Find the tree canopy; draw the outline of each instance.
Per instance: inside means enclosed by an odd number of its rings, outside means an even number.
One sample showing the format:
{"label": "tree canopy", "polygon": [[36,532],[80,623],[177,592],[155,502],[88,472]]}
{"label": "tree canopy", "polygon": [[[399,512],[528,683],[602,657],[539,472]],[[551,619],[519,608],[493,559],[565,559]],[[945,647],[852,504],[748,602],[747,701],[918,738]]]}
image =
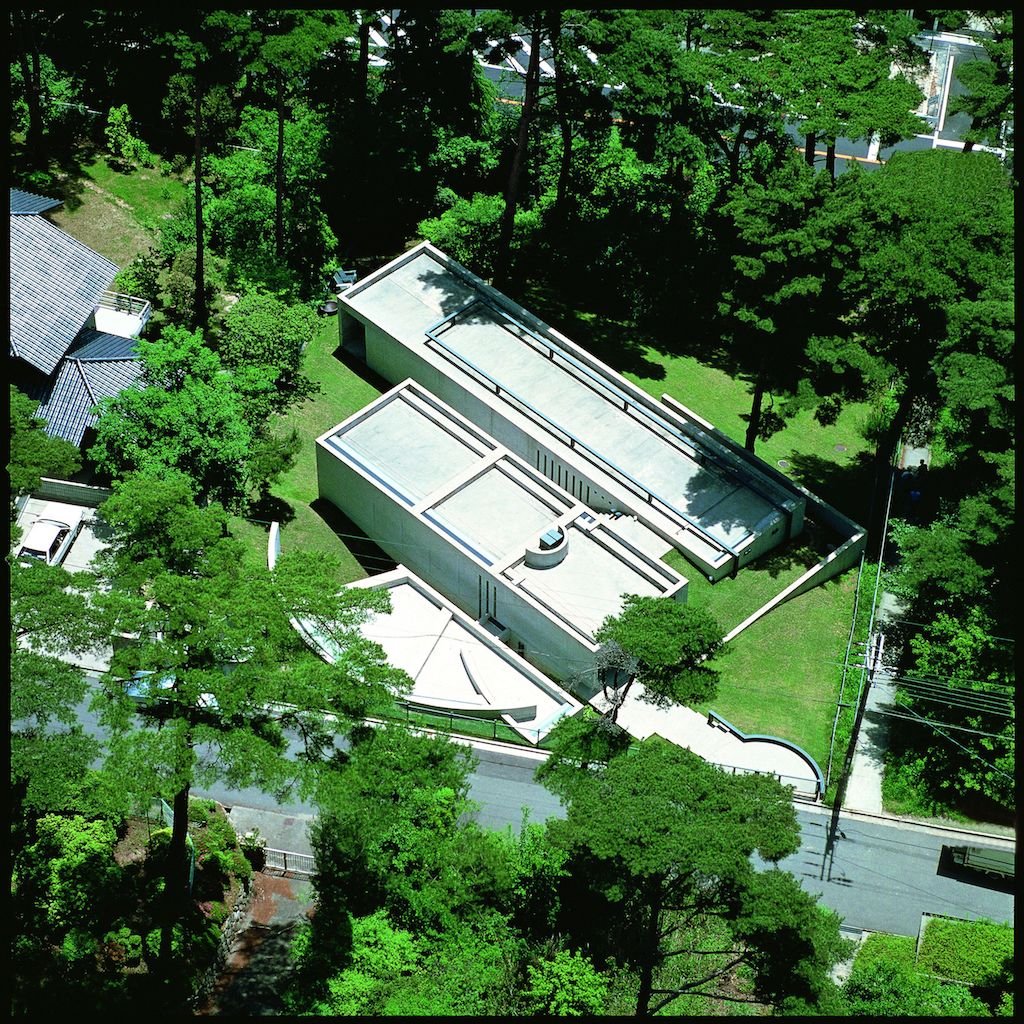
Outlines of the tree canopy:
{"label": "tree canopy", "polygon": [[[754,1000],[779,1005],[786,997],[803,997],[814,1004],[829,990],[828,972],[844,951],[835,915],[823,911],[790,874],[774,869],[759,872],[749,859],[756,852],[769,865],[797,849],[799,832],[789,792],[772,778],[727,775],[694,754],[655,738],[615,756],[601,769],[584,772],[570,795],[566,819],[548,822],[552,841],[569,853],[558,921],[599,963],[613,957],[634,967],[640,977],[634,1012],[643,1016],[669,1009],[686,1010],[682,995],[714,992],[718,980],[743,963],[754,969]],[[721,921],[724,944],[701,948],[700,921]]]}
{"label": "tree canopy", "polygon": [[[618,711],[635,681],[640,678],[643,685],[642,700],[661,708],[711,699],[715,691],[717,672],[705,663],[721,651],[724,632],[707,610],[666,598],[627,594],[619,614],[606,618],[595,634],[595,639],[604,649],[604,683],[606,694],[612,702],[612,722],[616,720]],[[623,671],[627,677],[620,689],[617,670]],[[613,699],[609,694],[612,689],[617,690]]]}

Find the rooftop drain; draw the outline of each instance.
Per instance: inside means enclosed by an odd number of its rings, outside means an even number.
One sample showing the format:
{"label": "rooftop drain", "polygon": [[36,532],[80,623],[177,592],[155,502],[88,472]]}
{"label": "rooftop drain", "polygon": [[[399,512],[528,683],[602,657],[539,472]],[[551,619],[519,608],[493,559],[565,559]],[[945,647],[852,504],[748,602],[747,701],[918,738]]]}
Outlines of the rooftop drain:
{"label": "rooftop drain", "polygon": [[568,538],[562,527],[556,526],[544,532],[540,537],[536,546],[527,546],[525,553],[525,562],[528,567],[539,569],[549,568],[562,562],[567,554],[568,544]]}

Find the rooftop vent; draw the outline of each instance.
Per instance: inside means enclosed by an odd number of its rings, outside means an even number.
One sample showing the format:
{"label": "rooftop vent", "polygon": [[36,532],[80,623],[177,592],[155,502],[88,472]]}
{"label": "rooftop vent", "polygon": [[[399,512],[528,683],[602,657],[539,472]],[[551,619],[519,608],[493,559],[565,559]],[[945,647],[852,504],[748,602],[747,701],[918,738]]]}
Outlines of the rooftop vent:
{"label": "rooftop vent", "polygon": [[558,564],[563,560],[567,552],[568,538],[562,527],[554,526],[543,533],[540,537],[536,546],[527,546],[525,553],[525,562],[528,567],[536,569],[548,568]]}

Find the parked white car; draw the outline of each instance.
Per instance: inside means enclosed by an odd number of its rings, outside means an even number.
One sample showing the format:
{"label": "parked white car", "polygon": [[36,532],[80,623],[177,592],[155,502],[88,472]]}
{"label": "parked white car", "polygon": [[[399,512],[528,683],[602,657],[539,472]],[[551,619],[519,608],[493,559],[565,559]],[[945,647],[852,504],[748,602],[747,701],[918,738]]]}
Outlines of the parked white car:
{"label": "parked white car", "polygon": [[30,565],[29,559],[34,559],[49,565],[58,565],[62,563],[79,533],[82,525],[82,512],[78,510],[77,517],[66,514],[71,510],[70,506],[61,505],[50,514],[52,506],[44,506],[42,513],[30,526],[18,551],[18,559],[24,565]]}

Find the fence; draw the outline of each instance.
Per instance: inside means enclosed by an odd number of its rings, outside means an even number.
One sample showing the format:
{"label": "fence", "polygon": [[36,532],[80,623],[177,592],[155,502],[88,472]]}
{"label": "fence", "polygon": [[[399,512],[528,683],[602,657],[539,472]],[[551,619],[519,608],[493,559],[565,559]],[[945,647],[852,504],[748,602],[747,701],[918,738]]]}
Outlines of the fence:
{"label": "fence", "polygon": [[265,852],[265,869],[280,871],[285,874],[311,876],[315,871],[315,861],[313,855],[296,852],[273,849],[267,848]]}
{"label": "fence", "polygon": [[[462,734],[503,741],[521,746],[532,746],[540,742],[541,730],[528,728],[514,729],[498,718],[478,718],[448,711],[438,710],[426,710],[419,706],[397,701],[396,706],[403,720],[408,724],[436,724]],[[537,737],[532,744],[524,735],[534,733]]]}
{"label": "fence", "polygon": [[45,500],[51,500],[95,508],[107,500],[114,492],[110,489],[69,481],[43,477],[32,492],[33,496]]}

